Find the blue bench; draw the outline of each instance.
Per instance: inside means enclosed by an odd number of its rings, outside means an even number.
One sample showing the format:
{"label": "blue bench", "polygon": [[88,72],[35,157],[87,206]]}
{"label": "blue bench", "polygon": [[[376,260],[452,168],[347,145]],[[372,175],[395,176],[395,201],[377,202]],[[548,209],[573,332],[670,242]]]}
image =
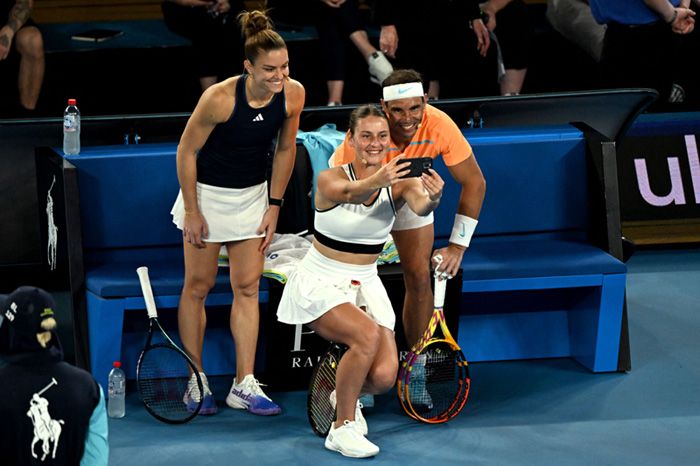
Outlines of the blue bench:
{"label": "blue bench", "polygon": [[[179,189],[175,162],[176,144],[84,147],[80,155],[66,157],[78,170],[89,340],[91,372],[105,388],[107,376],[113,361],[121,360],[129,378],[134,377],[138,354],[144,343],[146,315],[144,302],[135,269],[140,265],[148,266],[158,309],[177,308],[184,275],[181,232],[173,225],[169,212]],[[208,331],[205,341],[203,365],[210,375],[235,374],[235,351],[227,325]],[[233,298],[230,287],[228,269],[222,269],[207,300],[207,307],[230,306]],[[268,281],[262,278],[260,288],[260,300],[264,304],[268,298]],[[139,310],[131,325],[124,318]],[[176,326],[171,326],[170,336],[177,340]],[[133,331],[123,331],[125,325]]]}
{"label": "blue bench", "polygon": [[[487,181],[487,192],[477,232],[464,259],[459,339],[470,361],[572,357],[593,372],[617,370],[626,274],[625,265],[591,242],[588,232],[592,222],[589,210],[587,147],[583,132],[569,125],[534,129],[468,130],[464,133],[471,142]],[[86,147],[79,156],[66,157],[78,170],[91,371],[103,385],[112,362],[120,358],[132,378],[145,333],[146,314],[135,270],[138,265],[148,265],[159,309],[176,309],[184,275],[180,232],[172,224],[169,212],[178,190],[175,162],[176,144],[150,144],[146,145]],[[207,331],[204,353],[205,370],[212,375],[235,373],[235,354],[227,324]],[[441,205],[436,212],[435,233],[437,246],[445,243],[450,235],[459,189],[439,159],[435,166],[447,182]],[[229,306],[233,299],[226,270],[221,272],[207,301],[207,307]],[[269,298],[269,282],[262,278],[260,299],[263,311]],[[228,313],[215,310],[209,315],[227,317]],[[264,344],[259,345],[259,361],[263,361]],[[177,337],[176,326],[172,326],[172,336]],[[174,319],[174,312],[163,313]],[[265,329],[261,327],[261,343]]]}
{"label": "blue bench", "polygon": [[[570,125],[541,128],[464,130],[464,134],[472,145],[487,182],[487,190],[476,234],[463,260],[462,308],[460,318],[459,341],[469,361],[484,361],[541,358],[572,357],[593,372],[617,371],[626,275],[626,265],[592,243],[589,233],[591,229],[589,178],[586,141],[582,132]],[[460,190],[441,160],[437,160],[436,168],[446,181],[445,193],[435,216],[436,246],[444,245],[450,236]]]}

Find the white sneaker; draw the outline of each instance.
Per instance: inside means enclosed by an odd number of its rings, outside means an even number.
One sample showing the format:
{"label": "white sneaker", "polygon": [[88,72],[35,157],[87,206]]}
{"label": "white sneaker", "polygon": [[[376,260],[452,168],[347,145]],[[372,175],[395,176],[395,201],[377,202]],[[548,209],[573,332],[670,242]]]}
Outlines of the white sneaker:
{"label": "white sneaker", "polygon": [[393,67],[389,61],[382,52],[376,51],[368,58],[369,73],[371,81],[381,86],[383,81],[393,72]]}
{"label": "white sneaker", "polygon": [[325,448],[334,451],[340,452],[343,456],[357,458],[364,458],[374,456],[379,453],[379,447],[368,440],[359,432],[355,422],[345,420],[342,426],[336,429],[332,424],[325,441]]}
{"label": "white sneaker", "polygon": [[[207,377],[203,372],[199,372],[202,383],[204,395],[204,400],[199,410],[199,414],[204,415],[208,415],[215,414],[218,410],[212,393],[209,386]],[[189,411],[194,412],[201,399],[201,395],[197,383],[195,374],[192,374],[188,382],[187,389],[183,398],[183,403],[186,404]]]}
{"label": "white sneaker", "polygon": [[[368,425],[362,413],[363,404],[358,400],[356,405],[355,416],[355,425],[359,432],[360,433],[365,436],[368,434]],[[335,409],[337,403],[336,396],[336,391],[334,390],[330,393],[329,399],[332,407]]]}
{"label": "white sneaker", "polygon": [[254,414],[261,415],[273,415],[281,413],[281,408],[268,397],[262,390],[260,382],[254,378],[253,374],[249,374],[242,380],[240,384],[234,378],[232,387],[225,401],[229,407],[236,409],[245,409]]}

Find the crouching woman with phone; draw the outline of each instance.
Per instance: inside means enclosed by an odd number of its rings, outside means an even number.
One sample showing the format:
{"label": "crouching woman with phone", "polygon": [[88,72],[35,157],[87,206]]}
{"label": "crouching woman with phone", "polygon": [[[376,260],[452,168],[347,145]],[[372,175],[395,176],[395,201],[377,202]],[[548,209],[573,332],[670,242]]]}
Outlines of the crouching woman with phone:
{"label": "crouching woman with phone", "polygon": [[278,308],[278,320],[290,324],[306,324],[323,338],[349,347],[337,367],[336,392],[331,394],[331,403],[336,404],[337,416],[325,441],[325,447],[351,457],[367,457],[377,455],[379,448],[367,439],[368,428],[357,401],[361,392],[376,394],[389,390],[395,383],[398,366],[398,360],[394,334],[395,314],[386,291],[378,276],[376,263],[394,223],[396,209],[406,204],[418,215],[427,215],[438,206],[445,181],[431,168],[415,177],[401,179],[411,171],[403,156],[398,156],[382,167],[390,141],[389,126],[383,111],[372,105],[362,105],[352,112],[349,125],[350,144],[356,155],[351,163],[320,172],[315,197],[315,233],[312,246],[295,271],[291,273]]}

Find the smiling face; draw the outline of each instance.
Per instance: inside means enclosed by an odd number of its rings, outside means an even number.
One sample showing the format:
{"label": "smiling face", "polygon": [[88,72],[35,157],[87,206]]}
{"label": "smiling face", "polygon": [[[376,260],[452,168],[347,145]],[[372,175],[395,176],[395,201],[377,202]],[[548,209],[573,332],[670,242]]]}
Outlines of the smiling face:
{"label": "smiling face", "polygon": [[386,119],[379,116],[371,115],[358,120],[353,130],[349,141],[350,145],[355,151],[355,159],[364,165],[369,166],[380,165],[386,154],[390,141],[389,125]]}
{"label": "smiling face", "polygon": [[272,93],[278,93],[283,90],[285,81],[289,78],[289,63],[288,52],[286,48],[280,48],[267,51],[261,51],[257,56],[253,62],[245,60],[244,64],[246,71],[252,78],[256,86]]}
{"label": "smiling face", "polygon": [[406,142],[411,140],[416,133],[423,118],[425,107],[425,97],[411,97],[411,98],[382,101],[382,105],[388,118],[392,137],[397,142]]}

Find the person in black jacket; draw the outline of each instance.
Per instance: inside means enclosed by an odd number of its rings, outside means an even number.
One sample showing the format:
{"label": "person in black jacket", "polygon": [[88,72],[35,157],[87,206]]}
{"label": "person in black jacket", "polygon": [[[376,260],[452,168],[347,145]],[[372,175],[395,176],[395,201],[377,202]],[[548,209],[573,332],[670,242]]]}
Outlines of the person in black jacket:
{"label": "person in black jacket", "polygon": [[25,286],[19,288],[7,296],[0,296],[0,420],[0,457],[3,464],[14,465],[104,465],[108,464],[107,417],[102,390],[90,373],[64,362],[62,348],[56,332],[55,305],[53,298],[45,291],[38,288]]}

